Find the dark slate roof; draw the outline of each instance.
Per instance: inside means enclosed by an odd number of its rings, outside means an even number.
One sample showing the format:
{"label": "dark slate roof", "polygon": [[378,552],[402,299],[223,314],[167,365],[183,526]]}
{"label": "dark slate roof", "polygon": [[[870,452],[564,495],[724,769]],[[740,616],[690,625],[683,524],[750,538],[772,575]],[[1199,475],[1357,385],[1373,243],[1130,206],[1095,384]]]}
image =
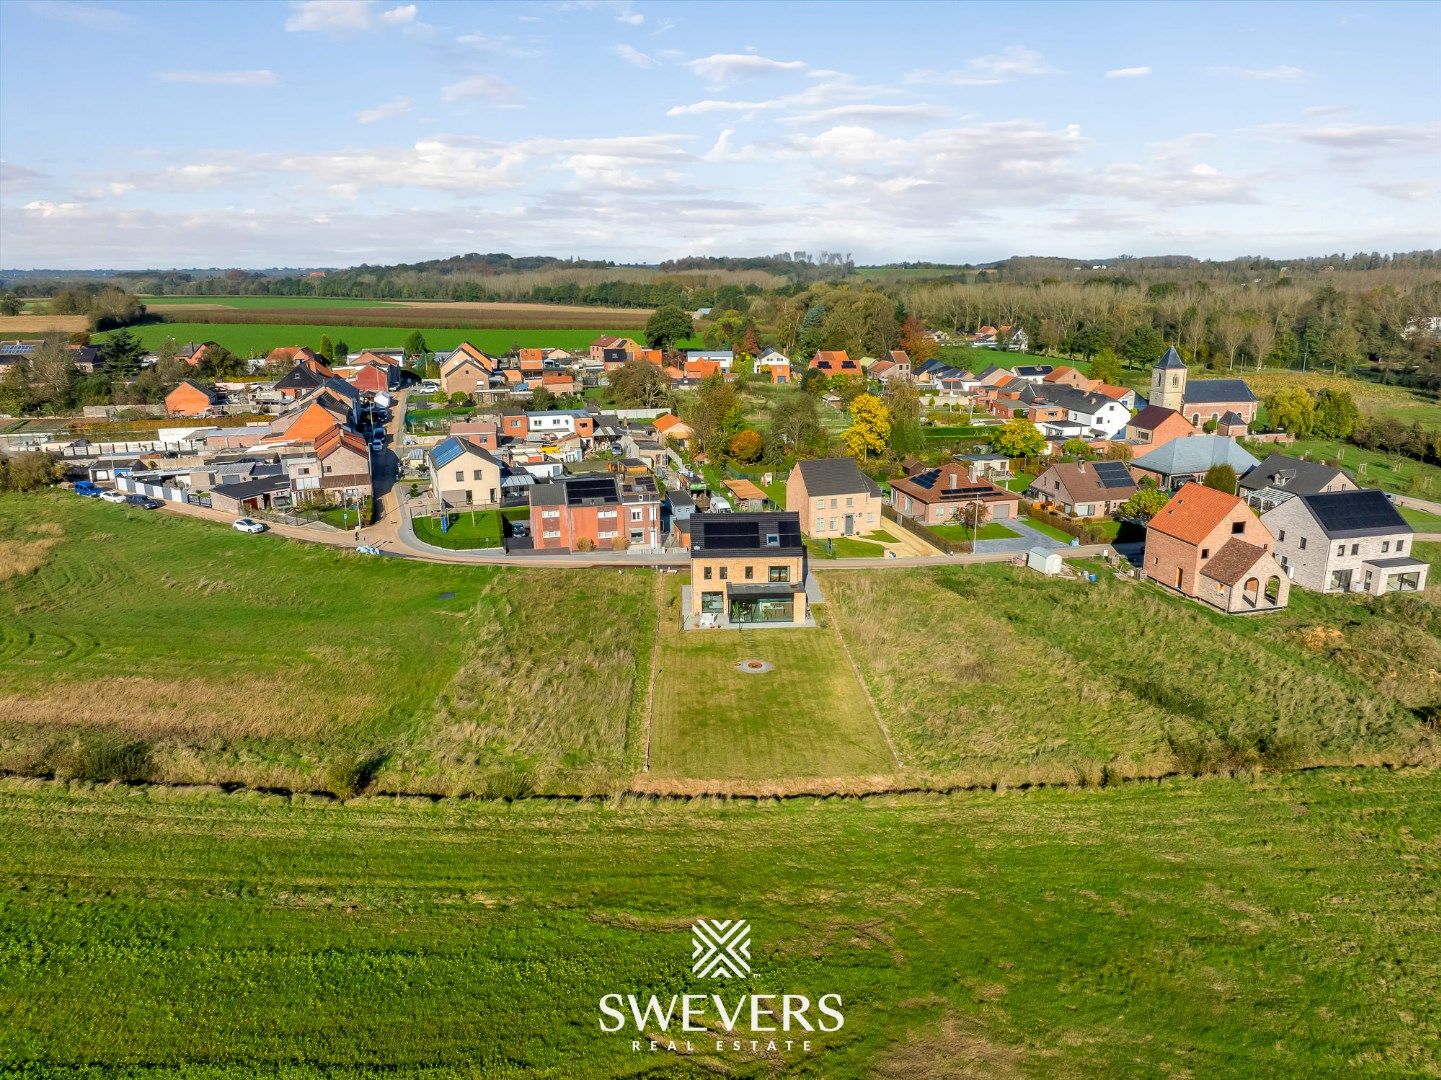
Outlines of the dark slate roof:
{"label": "dark slate roof", "polygon": [[1168,348],[1166,352],[1154,367],[1162,369],[1167,369],[1186,370],[1186,365],[1173,345]]}
{"label": "dark slate roof", "polygon": [[211,489],[213,493],[220,494],[238,501],[269,493],[286,490],[290,487],[288,478],[283,475],[267,475],[259,478],[232,483],[216,485]]}
{"label": "dark slate roof", "polygon": [[1245,424],[1245,420],[1235,410],[1230,410],[1223,414],[1219,421],[1220,426],[1232,426]]}
{"label": "dark slate roof", "polygon": [[689,493],[681,489],[672,489],[667,492],[666,497],[672,508],[681,508],[694,507],[695,504],[693,499]]}
{"label": "dark slate roof", "polygon": [[553,481],[534,485],[530,490],[529,501],[532,506],[560,506],[565,504],[565,486],[563,482]]}
{"label": "dark slate roof", "polygon": [[1030,377],[1044,376],[1052,373],[1054,369],[1052,365],[1022,365],[1014,368],[1014,373],[1019,377],[1025,378]]}
{"label": "dark slate roof", "polygon": [[1409,533],[1413,531],[1385,494],[1380,489],[1362,489],[1358,490],[1326,493],[1301,496],[1301,500],[1330,538],[1346,538]]}
{"label": "dark slate roof", "polygon": [[860,471],[853,458],[827,458],[822,459],[798,461],[796,466],[801,472],[808,494],[813,497],[858,494],[880,496],[880,488],[875,482]]}
{"label": "dark slate roof", "polygon": [[1247,384],[1242,379],[1217,379],[1187,382],[1182,398],[1185,403],[1201,404],[1212,403],[1253,402],[1258,400]]}
{"label": "dark slate roof", "polygon": [[[805,551],[797,512],[770,512],[766,513],[709,513],[693,515],[690,520],[691,555],[761,554],[790,555],[801,554]],[[774,536],[775,543],[767,542]]]}
{"label": "dark slate roof", "polygon": [[1116,404],[1114,400],[1103,395],[1063,385],[1046,387],[1037,390],[1037,400],[1072,411],[1093,415],[1107,405]]}
{"label": "dark slate roof", "polygon": [[304,364],[298,364],[273,384],[274,389],[292,389],[307,390],[316,388],[324,384],[325,378]]}
{"label": "dark slate roof", "polygon": [[1341,473],[1339,469],[1319,463],[1291,457],[1278,453],[1272,453],[1258,465],[1243,476],[1239,482],[1242,490],[1255,491],[1268,487],[1280,489],[1300,495],[1318,494]]}

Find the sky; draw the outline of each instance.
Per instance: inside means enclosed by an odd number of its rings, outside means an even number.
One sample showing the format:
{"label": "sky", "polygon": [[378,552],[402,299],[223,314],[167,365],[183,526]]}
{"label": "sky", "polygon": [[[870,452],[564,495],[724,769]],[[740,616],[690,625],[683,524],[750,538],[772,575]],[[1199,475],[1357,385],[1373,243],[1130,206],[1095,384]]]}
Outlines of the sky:
{"label": "sky", "polygon": [[918,260],[976,262],[1032,253],[1094,259],[1116,255],[1289,256],[1441,247],[1441,4],[1331,3],[666,3],[635,0],[494,3],[376,0],[94,3],[71,0],[0,0],[0,266],[11,268],[317,267],[405,261],[491,251],[647,262],[689,255],[764,255],[781,251],[848,252],[860,263]]}

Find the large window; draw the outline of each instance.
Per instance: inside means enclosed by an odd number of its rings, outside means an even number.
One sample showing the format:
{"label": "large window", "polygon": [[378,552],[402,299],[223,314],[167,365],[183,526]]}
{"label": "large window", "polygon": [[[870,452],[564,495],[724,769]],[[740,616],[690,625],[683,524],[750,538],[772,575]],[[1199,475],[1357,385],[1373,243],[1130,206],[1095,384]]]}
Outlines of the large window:
{"label": "large window", "polygon": [[768,581],[772,583],[788,583],[790,579],[790,575],[789,566],[770,566],[768,569]]}
{"label": "large window", "polygon": [[794,602],[788,597],[734,597],[731,602],[730,621],[734,623],[789,623],[794,621]]}
{"label": "large window", "polygon": [[701,612],[709,614],[724,614],[724,594],[720,592],[703,592],[701,598]]}

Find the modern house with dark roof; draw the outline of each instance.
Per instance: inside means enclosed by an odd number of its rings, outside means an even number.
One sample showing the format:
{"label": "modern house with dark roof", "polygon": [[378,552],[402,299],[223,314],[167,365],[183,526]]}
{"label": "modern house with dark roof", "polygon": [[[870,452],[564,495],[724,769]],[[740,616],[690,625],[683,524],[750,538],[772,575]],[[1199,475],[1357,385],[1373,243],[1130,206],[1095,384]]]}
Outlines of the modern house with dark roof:
{"label": "modern house with dark roof", "polygon": [[691,581],[683,597],[684,624],[687,629],[733,627],[752,625],[813,625],[807,600],[807,557],[798,514],[791,511],[741,514],[721,513],[694,514],[689,520]]}
{"label": "modern house with dark roof", "polygon": [[879,529],[882,518],[882,493],[878,484],[860,471],[854,459],[844,457],[798,461],[786,480],[786,506],[798,514],[802,533],[815,538],[850,536]]}
{"label": "modern house with dark roof", "polygon": [[1414,531],[1383,492],[1375,488],[1294,495],[1262,514],[1261,520],[1275,537],[1275,551],[1288,576],[1301,587],[1320,592],[1362,592],[1377,595],[1398,591],[1418,591],[1425,588],[1429,564],[1411,553]]}
{"label": "modern house with dark roof", "polygon": [[635,549],[657,550],[660,544],[660,492],[650,475],[583,474],[531,486],[530,491],[531,537],[535,550],[583,552]]}
{"label": "modern house with dark roof", "polygon": [[1288,604],[1290,581],[1272,553],[1273,539],[1266,526],[1239,497],[1192,482],[1181,488],[1148,524],[1141,572],[1150,580],[1230,614],[1245,614],[1279,610]]}
{"label": "modern house with dark roof", "polygon": [[1240,478],[1238,493],[1263,514],[1291,497],[1357,489],[1355,483],[1340,469],[1321,463],[1291,457],[1278,453],[1273,453]]}
{"label": "modern house with dark roof", "polygon": [[1132,469],[1151,476],[1162,490],[1176,490],[1191,482],[1202,480],[1211,467],[1221,464],[1230,465],[1239,478],[1258,464],[1257,460],[1237,443],[1234,438],[1217,435],[1194,434],[1187,437],[1171,440],[1155,450],[1133,459]]}

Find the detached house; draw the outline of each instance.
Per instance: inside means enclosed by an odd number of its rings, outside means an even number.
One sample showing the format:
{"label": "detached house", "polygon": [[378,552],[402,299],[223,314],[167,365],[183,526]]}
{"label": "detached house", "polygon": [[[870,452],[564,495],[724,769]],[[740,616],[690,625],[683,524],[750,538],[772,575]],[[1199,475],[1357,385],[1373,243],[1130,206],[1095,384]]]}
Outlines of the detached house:
{"label": "detached house", "polygon": [[1275,536],[1275,549],[1285,571],[1296,584],[1316,592],[1364,592],[1375,595],[1398,591],[1418,591],[1425,588],[1429,564],[1410,553],[1414,532],[1384,493],[1374,488],[1298,495],[1286,498],[1262,515],[1261,520]]}
{"label": "detached house", "polygon": [[827,376],[860,376],[864,373],[861,365],[844,351],[818,351],[810,361],[809,368],[816,370]]}
{"label": "detached house", "polygon": [[686,627],[758,624],[810,625],[806,589],[807,559],[798,514],[783,512],[741,514],[694,514],[689,519],[691,579],[684,609]]}
{"label": "detached house", "polygon": [[432,491],[436,493],[444,509],[468,506],[494,506],[500,503],[502,492],[501,463],[477,441],[463,435],[451,435],[430,450],[429,457]]}
{"label": "detached house", "polygon": [[1290,581],[1272,552],[1273,536],[1241,498],[1192,482],[1182,487],[1150,522],[1146,536],[1142,570],[1146,578],[1228,613],[1256,613],[1281,609],[1288,604]]}
{"label": "detached house", "polygon": [[441,390],[447,394],[458,393],[471,394],[490,389],[490,375],[497,369],[496,361],[467,342],[463,342],[442,363],[440,369]]}
{"label": "detached house", "polygon": [[1311,495],[1337,491],[1355,490],[1356,486],[1346,474],[1337,468],[1320,463],[1294,458],[1278,453],[1273,453],[1240,478],[1238,493],[1260,512],[1264,512],[1297,495]]}
{"label": "detached house", "polygon": [[206,415],[219,399],[215,390],[211,385],[188,380],[183,380],[164,397],[165,413],[167,417],[200,417]]}
{"label": "detached house", "polygon": [[1124,435],[1125,441],[1133,445],[1139,453],[1147,453],[1177,439],[1194,434],[1194,428],[1178,411],[1150,403],[1127,421]]}
{"label": "detached house", "polygon": [[1232,438],[1218,435],[1192,434],[1186,437],[1174,439],[1132,461],[1133,471],[1149,475],[1162,490],[1175,490],[1193,481],[1201,481],[1209,469],[1220,464],[1230,465],[1239,478],[1259,463]]}
{"label": "detached house", "polygon": [[940,467],[926,469],[905,478],[892,481],[891,505],[898,515],[911,518],[925,525],[938,525],[960,520],[970,507],[980,507],[982,521],[1015,519],[1018,515],[1020,495],[981,480],[973,480],[968,464],[952,462]]}
{"label": "detached house", "polygon": [[1033,481],[1027,493],[1031,497],[1057,506],[1064,512],[1080,518],[1100,517],[1113,513],[1137,491],[1137,485],[1125,463],[1117,461],[1075,462],[1061,463],[1050,467]]}
{"label": "detached house", "polygon": [[861,471],[851,457],[799,461],[790,472],[786,484],[786,505],[796,510],[802,533],[815,538],[849,536],[878,529],[882,518],[882,493],[880,487]]}

